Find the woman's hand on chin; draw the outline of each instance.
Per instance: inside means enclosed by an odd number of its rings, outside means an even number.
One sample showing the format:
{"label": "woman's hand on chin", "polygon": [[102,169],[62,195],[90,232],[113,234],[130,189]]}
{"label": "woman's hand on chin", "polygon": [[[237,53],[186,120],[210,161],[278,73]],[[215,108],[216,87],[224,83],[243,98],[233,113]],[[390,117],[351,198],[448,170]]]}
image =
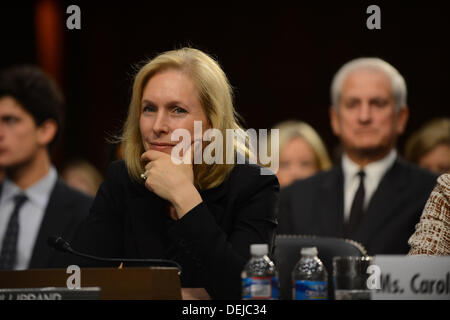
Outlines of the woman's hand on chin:
{"label": "woman's hand on chin", "polygon": [[177,212],[178,218],[180,218],[197,205],[202,202],[202,198],[194,185],[194,177],[192,164],[185,164],[184,162],[180,164],[176,164],[172,161],[171,156],[165,153],[154,150],[148,150],[142,154],[141,159],[145,164],[145,176],[147,177],[145,183],[146,188],[172,203]]}

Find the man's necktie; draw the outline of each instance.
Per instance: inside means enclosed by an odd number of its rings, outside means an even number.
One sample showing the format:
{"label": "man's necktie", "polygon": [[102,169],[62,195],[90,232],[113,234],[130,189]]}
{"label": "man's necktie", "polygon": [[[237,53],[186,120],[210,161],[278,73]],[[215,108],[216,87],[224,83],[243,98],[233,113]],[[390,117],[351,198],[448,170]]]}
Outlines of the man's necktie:
{"label": "man's necktie", "polygon": [[6,231],[3,238],[2,247],[0,254],[0,270],[9,270],[14,269],[16,263],[17,257],[17,246],[19,230],[19,213],[20,209],[24,203],[28,198],[23,194],[19,194],[14,197],[15,206],[9,220]]}
{"label": "man's necktie", "polygon": [[361,170],[358,174],[360,178],[360,183],[353,200],[350,212],[350,217],[347,226],[347,236],[351,236],[353,234],[361,220],[363,216],[364,210],[364,203],[365,193],[364,182],[365,172]]}

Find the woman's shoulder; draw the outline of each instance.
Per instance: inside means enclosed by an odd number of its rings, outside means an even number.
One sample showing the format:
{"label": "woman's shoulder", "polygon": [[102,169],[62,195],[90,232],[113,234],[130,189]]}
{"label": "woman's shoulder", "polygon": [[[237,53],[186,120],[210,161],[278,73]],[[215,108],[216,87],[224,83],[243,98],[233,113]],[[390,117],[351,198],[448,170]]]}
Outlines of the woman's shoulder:
{"label": "woman's shoulder", "polygon": [[241,174],[245,174],[248,178],[249,177],[256,179],[261,179],[258,177],[263,176],[269,177],[272,176],[272,178],[275,174],[267,168],[257,164],[245,163],[243,164],[235,164],[231,172],[231,174],[237,175]]}
{"label": "woman's shoulder", "polygon": [[110,163],[108,167],[108,174],[112,173],[115,174],[122,174],[126,173],[127,175],[127,170],[126,165],[124,160],[115,160]]}
{"label": "woman's shoulder", "polygon": [[126,165],[124,160],[115,160],[109,164],[107,169],[106,180],[109,181],[120,181],[124,182],[130,180],[129,177]]}
{"label": "woman's shoulder", "polygon": [[122,186],[122,187],[134,189],[139,187],[138,183],[131,179],[126,164],[124,160],[115,160],[109,164],[107,171],[106,179],[105,181],[110,184],[113,184],[117,186]]}
{"label": "woman's shoulder", "polygon": [[257,164],[236,164],[233,169],[230,173],[228,180],[232,187],[240,192],[245,193],[250,193],[253,191],[271,186],[272,186],[276,189],[279,189],[279,185],[278,180],[276,176],[273,172],[268,169]]}
{"label": "woman's shoulder", "polygon": [[240,203],[244,203],[258,195],[267,198],[277,197],[279,192],[279,185],[278,180],[275,174],[267,174],[268,172],[262,167],[256,164],[236,164],[231,171],[223,183],[214,188],[201,191],[201,195],[210,201],[215,201],[219,199],[227,199],[237,205]]}
{"label": "woman's shoulder", "polygon": [[126,164],[124,160],[117,160],[110,163],[107,170],[106,178],[101,186],[102,190],[105,192],[121,199],[125,199],[134,197],[142,194],[146,194],[147,190],[144,185],[132,179],[128,172]]}

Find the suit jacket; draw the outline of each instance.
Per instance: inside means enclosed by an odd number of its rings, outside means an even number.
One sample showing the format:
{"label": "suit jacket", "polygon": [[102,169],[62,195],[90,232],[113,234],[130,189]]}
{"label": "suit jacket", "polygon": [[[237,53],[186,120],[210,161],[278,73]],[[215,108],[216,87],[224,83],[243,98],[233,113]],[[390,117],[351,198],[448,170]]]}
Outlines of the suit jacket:
{"label": "suit jacket", "polygon": [[56,268],[65,268],[68,264],[70,257],[66,254],[60,253],[51,248],[47,244],[48,236],[59,235],[68,241],[72,240],[77,228],[86,217],[93,200],[93,198],[67,186],[59,177],[51,193],[37,237],[29,265],[29,269]]}
{"label": "suit jacket", "polygon": [[[213,299],[241,299],[241,285],[240,274],[249,258],[249,245],[255,243],[266,243],[272,246],[275,232],[279,185],[275,176],[260,176],[260,167],[256,165],[236,165],[226,180],[218,187],[200,192],[203,202],[195,207],[179,220],[175,221],[170,218],[168,212],[168,202],[146,189],[144,185],[130,180],[124,161],[116,161],[111,164],[105,181],[100,187],[89,216],[80,229],[73,244],[74,249],[101,257],[112,257],[160,259],[171,259],[177,261],[183,268],[181,279],[182,287],[204,287]],[[82,261],[77,262],[84,266],[106,266],[102,263]]]}
{"label": "suit jacket", "polygon": [[[377,189],[370,200],[368,207],[360,223],[351,238],[363,244],[370,255],[381,254],[407,254],[409,249],[408,244],[408,239],[414,231],[415,224],[419,222],[420,215],[436,181],[436,176],[416,166],[397,159],[382,179]],[[310,178],[298,181],[287,187],[282,189],[280,196],[280,202],[279,225],[277,230],[278,234],[304,234],[321,236],[344,237],[345,226],[343,209],[344,205],[343,174],[341,165],[328,171],[319,173]]]}

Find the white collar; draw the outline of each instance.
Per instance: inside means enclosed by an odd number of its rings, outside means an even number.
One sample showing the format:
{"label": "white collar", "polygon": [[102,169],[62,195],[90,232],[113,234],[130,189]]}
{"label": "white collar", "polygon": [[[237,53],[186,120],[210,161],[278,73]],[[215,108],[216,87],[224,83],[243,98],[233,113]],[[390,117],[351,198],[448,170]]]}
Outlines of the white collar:
{"label": "white collar", "polygon": [[44,209],[47,205],[50,194],[56,182],[58,176],[55,168],[51,165],[49,172],[41,179],[28,188],[23,190],[7,177],[4,178],[3,183],[3,187],[1,196],[0,200],[0,204],[4,202],[9,200],[15,196],[20,193],[24,193],[27,197],[30,202],[36,203],[40,207]]}
{"label": "white collar", "polygon": [[366,176],[369,180],[373,177],[380,177],[377,180],[381,179],[387,171],[394,163],[397,157],[397,151],[394,149],[392,149],[387,156],[377,161],[369,163],[363,169],[357,164],[350,159],[347,154],[344,153],[342,160],[342,167],[344,175],[344,180],[348,181],[357,175],[358,171],[364,170]]}

